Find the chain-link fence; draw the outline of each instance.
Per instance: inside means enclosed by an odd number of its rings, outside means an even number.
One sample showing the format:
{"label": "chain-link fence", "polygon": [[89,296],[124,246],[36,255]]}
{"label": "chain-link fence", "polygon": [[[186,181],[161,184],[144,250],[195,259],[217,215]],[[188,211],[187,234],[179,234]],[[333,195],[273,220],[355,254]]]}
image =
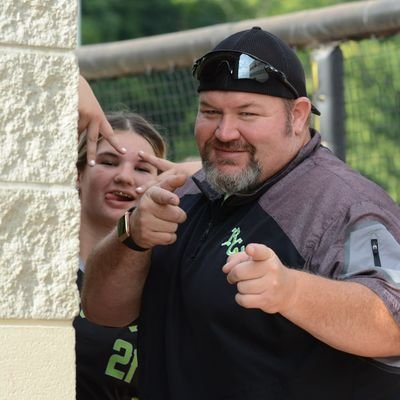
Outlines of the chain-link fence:
{"label": "chain-link fence", "polygon": [[[337,76],[337,80],[343,80],[345,111],[345,143],[346,161],[353,167],[386,189],[396,201],[400,203],[400,135],[398,131],[400,126],[400,35],[392,33],[381,38],[370,37],[354,40],[342,40],[339,45],[343,55],[343,76]],[[191,74],[191,67],[187,67],[172,68],[162,71],[147,72],[89,81],[104,108],[110,110],[125,108],[142,114],[159,127],[169,143],[169,159],[179,160],[198,155],[193,136],[194,122],[197,110],[196,84]],[[311,45],[298,51],[308,75],[308,91],[311,96],[313,92],[311,74],[311,57],[312,49]]]}
{"label": "chain-link fence", "polygon": [[193,131],[197,108],[196,86],[189,68],[184,68],[163,72],[156,72],[148,74],[90,81],[91,86],[99,100],[105,110],[110,111],[125,109],[139,113],[155,124],[167,140],[168,146],[168,158],[174,160],[181,160],[187,157],[197,155],[197,150],[194,140]]}
{"label": "chain-link fence", "polygon": [[346,160],[350,165],[382,186],[399,202],[400,202],[400,101],[400,34],[386,39],[372,39],[359,42],[348,42],[342,45],[345,71],[344,81],[345,87],[346,127]]}

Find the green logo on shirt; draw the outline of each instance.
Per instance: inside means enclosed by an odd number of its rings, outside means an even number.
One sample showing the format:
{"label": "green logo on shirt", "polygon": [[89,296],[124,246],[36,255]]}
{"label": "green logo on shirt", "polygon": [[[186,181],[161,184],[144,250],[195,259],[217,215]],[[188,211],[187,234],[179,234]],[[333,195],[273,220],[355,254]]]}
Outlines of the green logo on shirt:
{"label": "green logo on shirt", "polygon": [[237,227],[232,229],[232,233],[229,239],[225,242],[220,245],[222,246],[226,246],[228,247],[226,253],[227,256],[240,252],[244,251],[245,247],[244,245],[238,246],[243,243],[243,239],[239,238],[241,232],[239,227]]}

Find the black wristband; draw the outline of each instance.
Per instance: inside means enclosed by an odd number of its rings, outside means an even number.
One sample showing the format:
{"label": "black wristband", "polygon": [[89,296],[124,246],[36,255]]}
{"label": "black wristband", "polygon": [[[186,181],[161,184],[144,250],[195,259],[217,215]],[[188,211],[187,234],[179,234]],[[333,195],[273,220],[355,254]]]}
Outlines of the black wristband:
{"label": "black wristband", "polygon": [[144,248],[136,244],[132,238],[130,234],[130,230],[129,219],[131,215],[135,208],[135,206],[125,212],[123,216],[119,220],[117,226],[117,232],[119,241],[131,249],[139,252],[143,252],[149,250],[148,248]]}

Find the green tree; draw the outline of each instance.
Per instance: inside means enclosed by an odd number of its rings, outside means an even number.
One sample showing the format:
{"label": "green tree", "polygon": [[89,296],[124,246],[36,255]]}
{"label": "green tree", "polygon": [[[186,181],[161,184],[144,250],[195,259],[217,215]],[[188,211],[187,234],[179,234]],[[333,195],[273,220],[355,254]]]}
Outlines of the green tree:
{"label": "green tree", "polygon": [[82,10],[81,34],[83,44],[108,42],[128,39],[158,34],[175,30],[176,21],[179,20],[179,8],[173,4],[169,0],[123,1],[95,0],[82,0],[81,6]]}
{"label": "green tree", "polygon": [[231,22],[254,18],[271,16],[290,12],[331,5],[346,1],[330,0],[293,0],[284,2],[276,0],[141,0],[113,0],[81,0],[82,15],[81,32],[81,40],[82,44],[98,43],[136,38],[212,25],[220,23]]}

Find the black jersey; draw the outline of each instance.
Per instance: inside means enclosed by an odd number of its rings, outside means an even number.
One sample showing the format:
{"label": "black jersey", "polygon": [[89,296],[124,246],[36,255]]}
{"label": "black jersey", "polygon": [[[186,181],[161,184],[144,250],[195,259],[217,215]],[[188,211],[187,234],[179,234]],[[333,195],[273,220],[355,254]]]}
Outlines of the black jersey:
{"label": "black jersey", "polygon": [[[213,192],[200,172],[180,190],[181,206],[187,213],[187,220],[179,226],[176,243],[168,246],[158,246],[153,250],[151,266],[143,294],[139,336],[140,396],[143,400],[350,400],[398,400],[400,396],[400,359],[376,360],[354,356],[329,347],[279,314],[268,314],[256,309],[244,309],[235,302],[236,287],[228,283],[222,268],[228,256],[243,250],[248,243],[262,243],[273,249],[285,265],[331,278],[358,282],[372,288],[381,298],[400,324],[400,210],[380,188],[349,168],[320,145],[320,135],[315,135],[290,165],[252,194],[230,196],[225,199]],[[371,249],[371,236],[380,242],[379,266]]]}
{"label": "black jersey", "polygon": [[[85,318],[81,309],[79,316],[75,318],[73,325],[75,329],[76,343],[76,400],[133,400],[137,394],[136,386],[137,352],[137,324],[122,328],[115,328],[100,326],[90,322]],[[84,273],[79,269],[78,276],[78,287],[81,288]]]}

